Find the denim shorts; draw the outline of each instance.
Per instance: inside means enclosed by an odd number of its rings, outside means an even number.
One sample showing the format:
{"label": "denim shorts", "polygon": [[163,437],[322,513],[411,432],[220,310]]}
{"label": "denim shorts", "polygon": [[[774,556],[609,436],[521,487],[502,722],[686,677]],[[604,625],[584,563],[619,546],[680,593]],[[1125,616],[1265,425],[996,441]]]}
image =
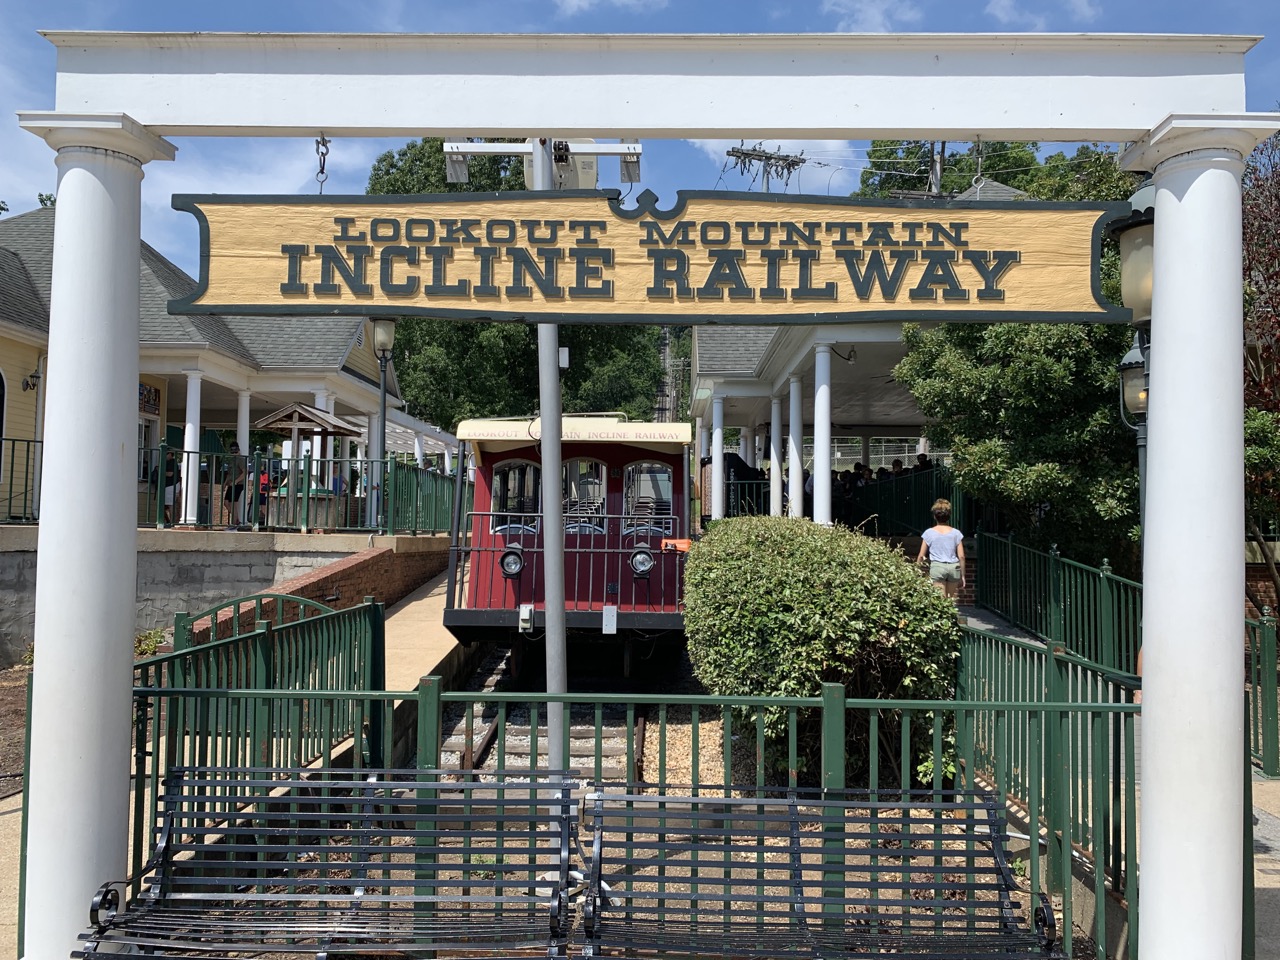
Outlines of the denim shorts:
{"label": "denim shorts", "polygon": [[931,560],[929,570],[930,580],[937,582],[945,582],[950,581],[959,582],[961,578],[959,562],[946,563]]}

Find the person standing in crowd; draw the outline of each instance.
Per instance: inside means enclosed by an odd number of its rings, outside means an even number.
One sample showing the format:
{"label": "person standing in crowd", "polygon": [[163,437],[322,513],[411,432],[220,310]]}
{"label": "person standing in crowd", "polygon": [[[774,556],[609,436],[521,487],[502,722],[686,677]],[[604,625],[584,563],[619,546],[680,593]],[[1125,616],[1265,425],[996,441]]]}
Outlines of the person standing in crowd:
{"label": "person standing in crowd", "polygon": [[937,499],[932,507],[932,514],[936,525],[923,532],[917,564],[922,564],[927,556],[929,560],[929,577],[936,588],[953,601],[957,599],[959,589],[966,585],[964,570],[965,557],[962,532],[950,525],[951,513],[951,503],[944,499]]}

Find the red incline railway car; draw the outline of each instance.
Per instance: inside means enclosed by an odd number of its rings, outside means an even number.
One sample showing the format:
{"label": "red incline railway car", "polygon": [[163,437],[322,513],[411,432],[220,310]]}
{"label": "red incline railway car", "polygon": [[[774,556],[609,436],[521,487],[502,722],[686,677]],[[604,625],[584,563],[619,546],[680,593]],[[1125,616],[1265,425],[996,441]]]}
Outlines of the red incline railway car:
{"label": "red incline railway car", "polygon": [[[593,637],[607,640],[682,634],[683,628],[682,584],[689,529],[689,425],[685,423],[637,423],[615,415],[563,417],[561,487],[565,554],[566,627],[571,637]],[[453,525],[445,625],[461,642],[506,641],[519,634],[540,638],[545,628],[543,559],[544,531],[541,514],[540,421],[536,419],[464,420],[457,429],[458,440],[469,443],[476,463],[474,507],[468,511],[459,498]]]}

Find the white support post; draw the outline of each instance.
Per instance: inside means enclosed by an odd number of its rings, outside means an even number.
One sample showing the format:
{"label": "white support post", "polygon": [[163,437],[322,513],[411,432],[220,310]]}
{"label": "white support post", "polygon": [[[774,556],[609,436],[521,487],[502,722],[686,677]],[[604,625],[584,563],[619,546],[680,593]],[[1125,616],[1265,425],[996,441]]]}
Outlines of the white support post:
{"label": "white support post", "polygon": [[709,437],[709,433],[703,418],[699,417],[696,421],[697,445],[697,454],[700,466],[701,460],[709,456],[710,444]]}
{"label": "white support post", "polygon": [[[1259,138],[1241,131],[1203,129],[1157,133],[1145,148],[1156,188],[1152,322],[1153,357],[1148,412],[1147,511],[1163,521],[1146,525],[1144,540],[1142,836],[1142,960],[1240,956],[1241,939],[1244,728],[1240,628],[1245,570],[1241,539],[1243,496],[1241,232],[1241,179],[1243,161]],[[1186,439],[1196,438],[1199,469],[1195,483],[1185,483]],[[1195,517],[1190,525],[1164,522],[1174,516]]]}
{"label": "white support post", "polygon": [[724,397],[719,395],[712,395],[712,406],[711,456],[712,462],[711,478],[710,515],[712,520],[723,519],[725,515],[724,448]]}
{"label": "white support post", "polygon": [[784,499],[783,488],[783,431],[782,398],[774,395],[771,399],[771,418],[769,439],[770,455],[770,516],[782,516]]}
{"label": "white support post", "polygon": [[414,434],[414,456],[416,465],[421,469],[425,464],[425,454],[424,437],[420,434]]}
{"label": "white support post", "polygon": [[831,399],[831,349],[829,344],[816,344],[814,358],[814,374],[815,384],[814,397],[813,518],[815,522],[829,526],[832,522],[832,483],[831,470],[832,448]]}
{"label": "white support post", "polygon": [[[561,443],[562,421],[562,398],[560,378],[558,327],[553,323],[540,323],[538,327],[538,362],[541,429],[541,471],[545,631],[546,689],[549,694],[567,693],[567,650],[564,566],[564,541]],[[547,706],[548,761],[551,770],[565,770],[567,763],[564,744],[565,705],[552,703]],[[553,142],[550,137],[534,138],[532,144],[533,190],[554,189]]]}
{"label": "white support post", "polygon": [[[129,824],[132,663],[137,569],[136,481],[139,308],[140,191],[143,162],[173,157],[173,148],[126,117],[62,118],[55,114],[24,118],[23,124],[58,150],[57,210],[50,298],[42,511],[38,533],[35,645],[40,657],[33,680],[28,781],[24,957],[34,960],[63,960],[74,947],[86,923],[85,908],[104,879],[125,877]],[[94,464],[92,493],[83,489],[85,463]]]}
{"label": "white support post", "polygon": [[789,382],[788,477],[789,516],[799,518],[804,516],[804,482],[802,460],[803,437],[802,383],[799,376],[791,376]]}
{"label": "white support post", "polygon": [[744,462],[749,467],[755,467],[755,444],[754,429],[749,426],[740,427],[739,438],[739,455]]}
{"label": "white support post", "polygon": [[186,398],[185,421],[181,475],[183,502],[181,523],[191,525],[197,524],[199,519],[201,408],[202,373],[198,370],[187,370],[186,375]]}

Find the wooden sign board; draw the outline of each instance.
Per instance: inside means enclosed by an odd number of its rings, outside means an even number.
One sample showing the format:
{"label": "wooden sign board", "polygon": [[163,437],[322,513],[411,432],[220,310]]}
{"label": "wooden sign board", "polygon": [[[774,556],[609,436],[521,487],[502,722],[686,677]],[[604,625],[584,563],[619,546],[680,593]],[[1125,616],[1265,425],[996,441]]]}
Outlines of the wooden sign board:
{"label": "wooden sign board", "polygon": [[673,210],[659,210],[652,192],[641,193],[634,208],[623,208],[616,191],[325,197],[174,196],[173,206],[198,217],[201,242],[200,279],[193,295],[170,303],[171,313],[428,316],[558,323],[752,324],[811,324],[893,320],[1128,322],[1130,312],[1103,300],[1099,276],[1102,237],[1108,223],[1128,213],[1128,204],[885,202],[780,194],[681,192]]}

